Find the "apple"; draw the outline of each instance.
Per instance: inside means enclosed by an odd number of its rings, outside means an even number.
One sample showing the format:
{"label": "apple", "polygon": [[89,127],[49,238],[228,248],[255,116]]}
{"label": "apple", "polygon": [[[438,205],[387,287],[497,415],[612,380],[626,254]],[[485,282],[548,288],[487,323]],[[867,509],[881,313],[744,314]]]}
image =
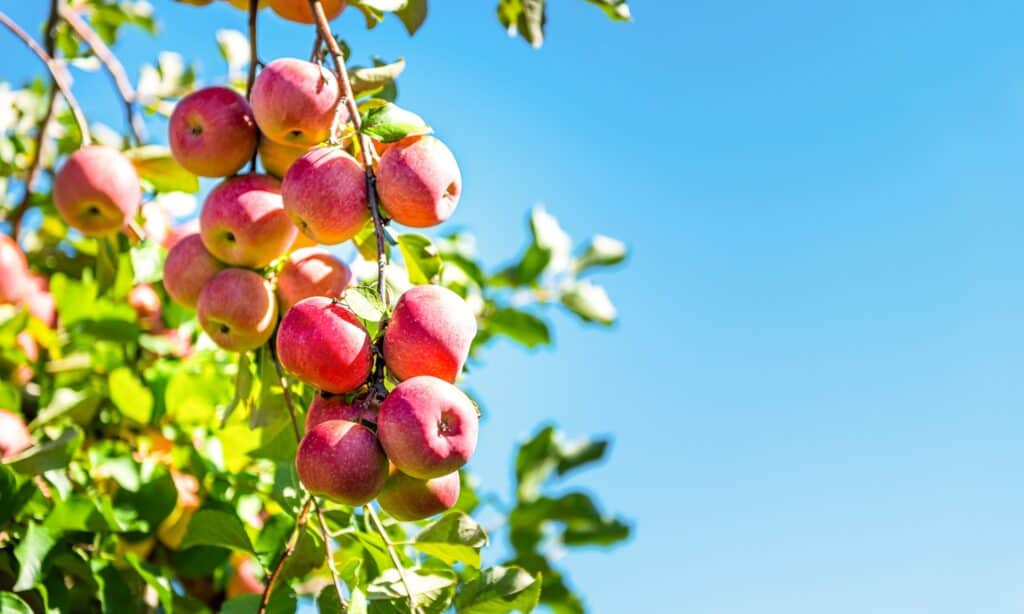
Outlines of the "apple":
{"label": "apple", "polygon": [[177,493],[177,502],[170,514],[162,521],[157,530],[157,538],[168,548],[177,549],[181,544],[193,515],[200,505],[199,490],[199,483],[194,476],[178,472],[172,469],[171,474]]}
{"label": "apple", "polygon": [[156,201],[151,201],[140,205],[140,212],[143,219],[142,227],[146,238],[169,249],[168,242],[173,231],[171,227],[171,218],[167,211]]}
{"label": "apple", "polygon": [[[315,22],[308,0],[269,0],[271,9],[284,19],[303,24],[314,24]],[[346,0],[323,0],[321,4],[327,19],[332,20],[342,13],[346,5]]]}
{"label": "apple", "polygon": [[263,345],[272,335],[277,316],[277,305],[271,285],[257,273],[245,269],[227,268],[216,274],[202,287],[197,305],[198,318],[202,328],[221,348],[231,351],[248,351]]}
{"label": "apple", "polygon": [[51,328],[55,327],[57,320],[57,313],[55,300],[49,290],[49,283],[46,277],[42,275],[30,273],[27,280],[28,289],[23,299],[23,304],[31,315]]}
{"label": "apple", "polygon": [[388,462],[374,433],[363,425],[343,420],[328,420],[317,425],[307,432],[300,443],[296,453],[296,467],[299,478],[311,494],[324,496],[350,506],[362,505],[372,500],[380,491],[388,477]]}
{"label": "apple", "polygon": [[99,145],[91,145],[82,148],[70,155],[55,175],[53,192],[56,208],[67,224],[88,236],[103,236],[117,231],[137,214],[141,197],[141,185],[135,167],[122,153],[110,147]]}
{"label": "apple", "polygon": [[453,291],[438,285],[422,285],[409,288],[399,299],[384,336],[383,352],[387,367],[396,378],[403,380],[420,375],[429,375],[454,383],[462,370],[477,330],[476,318],[467,303]]}
{"label": "apple", "polygon": [[27,330],[23,330],[15,336],[15,346],[21,350],[27,360],[23,363],[17,364],[12,375],[14,381],[18,386],[23,386],[30,382],[34,374],[34,369],[32,365],[39,360],[40,349],[36,338]]}
{"label": "apple", "polygon": [[417,521],[443,512],[452,508],[458,500],[460,492],[460,479],[458,471],[428,480],[417,479],[400,472],[392,466],[390,476],[377,497],[378,502],[382,509],[394,518],[401,521]]}
{"label": "apple", "polygon": [[170,297],[181,305],[195,309],[202,287],[226,266],[212,256],[204,245],[201,236],[197,233],[186,236],[175,244],[169,251],[165,260],[163,280],[165,289]]}
{"label": "apple", "polygon": [[333,245],[352,239],[364,226],[370,218],[366,187],[366,178],[362,166],[350,155],[339,147],[319,147],[308,151],[291,165],[282,182],[282,196],[285,208],[298,228],[305,234],[319,243]]}
{"label": "apple", "polygon": [[267,173],[277,178],[283,178],[287,171],[293,163],[310,149],[308,146],[293,146],[276,142],[268,138],[260,139],[258,148],[259,158]]}
{"label": "apple", "polygon": [[338,298],[351,281],[352,274],[348,266],[322,248],[310,247],[296,250],[290,254],[278,274],[277,281],[277,292],[281,302],[282,310],[288,309],[300,300],[314,296],[321,296],[331,298]]}
{"label": "apple", "polygon": [[475,450],[478,432],[478,419],[475,406],[467,396],[452,384],[432,376],[417,376],[400,383],[382,403],[378,415],[378,436],[389,458],[399,471],[415,478],[428,479],[439,477],[457,470],[467,462]]}
{"label": "apple", "polygon": [[283,367],[297,378],[318,389],[337,394],[349,392],[363,384],[369,376],[372,365],[372,343],[366,330],[355,315],[348,308],[327,297],[310,297],[295,304],[282,318],[277,335],[277,353]]}
{"label": "apple", "polygon": [[[226,0],[230,5],[241,10],[248,11],[249,9],[249,0]],[[258,0],[258,4],[257,6],[258,10],[261,10],[267,6],[269,0]],[[205,0],[199,0],[202,1],[207,1]]]}
{"label": "apple", "polygon": [[252,268],[262,268],[286,253],[298,232],[283,208],[280,193],[280,183],[275,179],[266,175],[250,173],[225,180],[213,189],[206,198],[200,217],[200,234],[207,249],[213,256],[230,265]]}
{"label": "apple", "polygon": [[350,403],[346,403],[344,395],[325,395],[319,393],[315,394],[306,414],[306,430],[308,431],[320,423],[330,420],[344,420],[357,423],[364,421],[376,424],[376,413],[367,399],[358,399]]}
{"label": "apple", "polygon": [[251,556],[238,557],[233,556],[232,559],[234,566],[231,577],[228,581],[226,588],[226,597],[229,599],[242,595],[249,594],[261,594],[263,590],[263,584],[257,577],[259,568],[255,561]]}
{"label": "apple", "polygon": [[0,459],[7,459],[15,456],[32,445],[31,435],[23,420],[19,415],[7,410],[0,409]]}
{"label": "apple", "polygon": [[[340,90],[334,76],[330,71],[311,62],[293,58],[282,58],[273,61],[261,70],[254,82],[250,98],[255,119],[265,137],[282,144],[311,147],[328,139],[341,98]],[[343,123],[349,120],[347,111],[341,109],[338,120]]]}
{"label": "apple", "polygon": [[380,160],[377,175],[377,185],[382,207],[392,219],[404,225],[418,228],[434,226],[448,219],[456,209],[461,192],[461,173],[452,152],[439,140],[430,136],[412,136],[393,144],[385,151]]}
{"label": "apple", "polygon": [[163,242],[161,243],[164,248],[169,250],[174,247],[177,243],[186,237],[193,234],[198,234],[200,229],[198,218],[194,218],[176,227],[170,228]]}
{"label": "apple", "polygon": [[162,302],[155,289],[150,284],[140,284],[133,287],[127,298],[129,304],[135,311],[142,328],[148,331],[155,331],[162,328]]}
{"label": "apple", "polygon": [[301,231],[297,233],[296,238],[289,251],[293,251],[308,247],[314,247],[319,245],[316,241],[309,237]]}
{"label": "apple", "polygon": [[28,267],[26,256],[14,239],[4,234],[0,234],[0,304],[7,303],[15,303],[22,299],[26,292],[30,289]]}
{"label": "apple", "polygon": [[175,107],[170,118],[168,132],[170,149],[175,160],[188,171],[201,177],[225,177],[236,173],[245,166],[256,153],[258,132],[250,105],[244,97],[233,90],[221,85],[197,90],[182,98]]}

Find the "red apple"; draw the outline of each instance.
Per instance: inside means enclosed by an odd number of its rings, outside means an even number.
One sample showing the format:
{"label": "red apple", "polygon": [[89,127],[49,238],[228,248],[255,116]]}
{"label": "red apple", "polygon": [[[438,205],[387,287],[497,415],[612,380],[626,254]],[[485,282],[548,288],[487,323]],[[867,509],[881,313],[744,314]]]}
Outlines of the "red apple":
{"label": "red apple", "polygon": [[252,268],[262,268],[277,258],[285,254],[295,238],[297,231],[283,208],[280,193],[280,183],[270,176],[252,173],[227,179],[212,190],[206,198],[200,217],[200,232],[204,244],[209,252],[218,259],[231,265]]}
{"label": "red apple", "polygon": [[0,408],[0,459],[11,458],[32,445],[32,437],[20,415]]}
{"label": "red apple", "polygon": [[0,233],[0,304],[18,302],[30,289],[27,258],[13,238]]}
{"label": "red apple", "polygon": [[57,312],[54,298],[49,291],[49,282],[45,276],[30,273],[28,279],[28,290],[23,300],[23,304],[30,314],[51,328],[55,327],[57,320]]}
{"label": "red apple", "polygon": [[319,147],[309,151],[295,161],[285,175],[282,186],[282,196],[286,210],[303,233],[320,243],[330,245],[341,243],[354,237],[370,219],[364,170],[354,158],[339,147]]}
{"label": "red apple", "polygon": [[139,284],[132,288],[128,295],[128,303],[135,310],[142,329],[149,331],[154,331],[162,328],[162,302],[155,289],[150,284]]}
{"label": "red apple", "polygon": [[245,351],[254,349],[264,344],[272,336],[277,315],[276,301],[271,285],[257,273],[245,269],[229,268],[218,273],[202,288],[197,305],[199,321],[203,329],[221,348],[231,351]]}
{"label": "red apple", "polygon": [[430,375],[453,383],[461,372],[477,330],[476,318],[467,303],[455,293],[441,286],[431,285],[420,285],[407,290],[399,299],[385,333],[383,351],[387,367],[396,378],[403,380],[420,375]]}
{"label": "red apple", "polygon": [[[328,139],[341,97],[337,82],[330,71],[313,63],[293,58],[282,58],[273,61],[261,71],[255,80],[250,98],[256,122],[264,136],[276,142],[293,146],[313,146]],[[344,123],[348,121],[348,112],[342,109],[338,120]]]}
{"label": "red apple", "polygon": [[205,177],[225,177],[237,173],[255,155],[258,137],[258,132],[250,105],[244,97],[228,87],[215,86],[201,89],[191,93],[178,102],[169,120],[169,144],[174,158],[180,165],[193,174]]}
{"label": "red apple", "polygon": [[456,208],[461,192],[461,175],[457,162],[449,149],[439,140],[430,136],[415,136],[406,138],[390,146],[384,153],[379,163],[377,178],[377,186],[383,208],[391,218],[400,223],[412,227],[427,227],[434,226],[448,219]]}
{"label": "red apple", "polygon": [[235,565],[231,576],[226,587],[226,597],[229,599],[242,595],[249,594],[261,594],[263,590],[263,584],[257,577],[259,568],[254,559],[250,556],[246,556],[237,558],[232,557],[232,561]]}
{"label": "red apple", "polygon": [[39,360],[39,345],[37,341],[27,329],[15,335],[15,346],[22,351],[26,358],[26,362],[16,365],[13,375],[13,379],[16,384],[23,386],[32,380],[34,374],[34,369],[32,365]]}
{"label": "red apple", "polygon": [[378,435],[387,454],[398,470],[410,476],[422,479],[436,478],[457,470],[467,462],[475,450],[478,433],[478,419],[475,407],[471,400],[455,386],[443,380],[429,376],[417,376],[400,383],[382,403],[378,415]]}
{"label": "red apple", "polygon": [[99,145],[91,145],[80,149],[68,157],[54,178],[54,199],[57,210],[68,225],[88,236],[103,236],[117,231],[137,213],[141,197],[141,185],[134,166],[123,154],[112,148]]}
{"label": "red apple", "polygon": [[374,433],[363,425],[341,420],[330,420],[319,424],[306,433],[296,452],[296,467],[300,480],[312,494],[325,496],[347,505],[356,506],[368,503],[379,493],[388,476],[388,462]]}
{"label": "red apple", "polygon": [[295,250],[289,255],[278,275],[278,295],[281,301],[282,310],[288,309],[300,300],[314,296],[321,296],[331,298],[338,298],[350,282],[352,275],[348,266],[323,249],[314,247]]}
{"label": "red apple", "polygon": [[175,244],[168,253],[164,265],[163,283],[168,294],[173,300],[186,307],[195,308],[201,291],[204,285],[225,266],[207,251],[199,234],[197,233],[185,237]]}
{"label": "red apple", "polygon": [[337,394],[349,392],[363,384],[369,376],[372,364],[372,344],[367,331],[351,311],[339,303],[324,297],[311,297],[298,302],[286,313],[279,326],[277,338],[277,352],[283,367],[299,379],[318,389]]}
{"label": "red apple", "polygon": [[428,480],[422,480],[408,476],[392,467],[391,474],[377,498],[379,505],[394,518],[401,521],[417,521],[443,512],[452,508],[457,501],[460,493],[460,479],[458,471]]}
{"label": "red apple", "polygon": [[358,399],[351,403],[346,403],[344,395],[331,395],[327,396],[318,393],[314,395],[313,399],[307,411],[306,420],[306,430],[308,431],[320,423],[332,420],[344,420],[357,423],[364,421],[376,423],[376,412],[366,399]]}
{"label": "red apple", "polygon": [[268,138],[260,139],[258,150],[260,161],[268,174],[278,178],[283,178],[287,171],[293,163],[310,149],[308,146],[294,146],[278,143]]}
{"label": "red apple", "polygon": [[[269,0],[271,9],[284,19],[303,24],[314,24],[315,22],[308,0]],[[346,6],[345,0],[323,0],[321,4],[327,19],[332,20],[342,12]]]}

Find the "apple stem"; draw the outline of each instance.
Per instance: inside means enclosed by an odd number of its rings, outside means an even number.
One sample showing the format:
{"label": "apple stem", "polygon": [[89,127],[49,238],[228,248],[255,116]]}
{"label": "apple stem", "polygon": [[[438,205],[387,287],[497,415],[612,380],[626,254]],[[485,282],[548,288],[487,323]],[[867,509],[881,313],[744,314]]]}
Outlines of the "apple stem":
{"label": "apple stem", "polygon": [[46,66],[53,78],[55,84],[65,99],[71,111],[80,132],[83,145],[91,145],[92,139],[87,122],[77,100],[73,95],[65,73],[55,61],[52,56],[39,46],[34,39],[30,36],[16,23],[7,16],[5,12],[0,11],[0,22],[26,45]]}
{"label": "apple stem", "polygon": [[364,510],[371,520],[375,530],[378,532],[385,544],[390,557],[399,575],[401,581],[407,593],[410,606],[410,611],[415,614],[418,614],[420,611],[416,604],[415,597],[411,589],[403,566],[401,563],[394,545],[386,531],[380,519],[370,504],[364,505]]}
{"label": "apple stem", "polygon": [[[257,45],[257,24],[259,5],[259,0],[249,0],[248,17],[249,63],[247,75],[246,92],[246,99],[251,102],[251,93],[257,70],[259,65]],[[250,172],[255,172],[258,155],[258,146],[250,161]],[[264,136],[257,130],[257,138],[261,140]]]}
{"label": "apple stem", "polygon": [[145,126],[141,116],[137,112],[135,106],[136,94],[132,85],[122,64],[110,48],[85,21],[77,11],[65,6],[60,8],[60,15],[83,41],[87,44],[106,69],[112,80],[123,102],[127,121],[136,145],[140,145],[144,142]]}
{"label": "apple stem", "polygon": [[285,562],[294,551],[297,545],[300,535],[306,524],[311,506],[315,499],[310,495],[306,500],[296,520],[295,526],[285,548],[282,552],[266,582],[261,598],[259,607],[258,614],[262,614],[266,611],[273,588],[283,568]]}
{"label": "apple stem", "polygon": [[316,22],[318,36],[326,44],[333,61],[339,84],[342,89],[343,101],[347,108],[355,129],[355,137],[358,142],[366,178],[366,186],[371,214],[374,226],[377,249],[377,267],[378,271],[377,290],[387,314],[388,308],[386,277],[387,255],[385,249],[385,237],[383,225],[383,217],[380,212],[372,157],[373,145],[369,138],[361,132],[361,119],[341,49],[331,32],[329,23],[320,0],[308,0]]}
{"label": "apple stem", "polygon": [[[50,123],[54,113],[57,94],[55,83],[51,76],[51,82],[45,109],[36,134],[35,145],[25,181],[25,190],[22,198],[10,218],[12,237],[17,241],[20,230],[21,221],[31,202],[33,192],[32,188],[42,168],[42,152]],[[43,45],[47,55],[53,57],[55,49],[55,38],[54,34],[58,19],[58,0],[50,0],[50,11],[44,28],[43,39]]]}

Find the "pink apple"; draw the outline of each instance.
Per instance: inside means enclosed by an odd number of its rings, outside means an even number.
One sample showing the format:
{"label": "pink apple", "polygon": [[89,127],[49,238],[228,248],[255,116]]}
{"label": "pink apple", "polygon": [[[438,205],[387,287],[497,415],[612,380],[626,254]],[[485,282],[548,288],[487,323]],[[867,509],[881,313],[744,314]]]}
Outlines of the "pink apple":
{"label": "pink apple", "polygon": [[295,238],[297,231],[283,208],[280,193],[280,183],[270,176],[253,173],[230,178],[222,182],[209,193],[204,203],[200,218],[200,232],[204,245],[213,256],[230,265],[252,268],[262,268],[286,253]]}
{"label": "pink apple", "polygon": [[417,376],[400,383],[382,403],[378,415],[378,435],[389,458],[399,471],[413,477],[424,479],[436,478],[457,470],[467,462],[475,450],[478,433],[478,419],[475,407],[471,400],[455,386],[443,380],[429,376]]}
{"label": "pink apple", "polygon": [[0,233],[0,304],[18,302],[30,289],[28,266],[25,254],[12,238]]}
{"label": "pink apple", "polygon": [[175,160],[189,172],[204,177],[225,177],[236,173],[246,165],[256,152],[258,132],[250,105],[244,97],[228,87],[215,86],[201,89],[191,93],[178,102],[169,120],[169,144]]}
{"label": "pink apple", "polygon": [[388,462],[374,433],[363,425],[341,420],[330,420],[314,426],[300,442],[296,455],[296,467],[300,480],[312,494],[325,496],[347,505],[356,506],[368,503],[379,493],[388,476]]}
{"label": "pink apple", "polygon": [[195,309],[202,287],[226,266],[212,256],[205,247],[200,235],[196,233],[185,237],[176,243],[167,254],[164,266],[163,282],[166,291],[173,300],[186,307]]}
{"label": "pink apple", "polygon": [[407,290],[399,299],[385,333],[383,350],[386,363],[391,372],[396,378],[403,380],[420,375],[430,375],[453,383],[461,372],[477,330],[476,318],[467,303],[455,293],[441,286],[433,285],[420,285]]}
{"label": "pink apple", "polygon": [[415,136],[406,138],[389,146],[380,159],[377,176],[377,186],[383,208],[391,218],[400,223],[412,227],[428,227],[437,225],[450,217],[458,204],[461,191],[461,175],[457,162],[449,149],[439,140],[430,136]]}
{"label": "pink apple", "polygon": [[45,276],[30,273],[28,279],[29,288],[23,300],[23,304],[30,314],[51,328],[55,327],[57,320],[57,312],[54,298],[49,291],[49,282]]}
{"label": "pink apple", "polygon": [[32,438],[22,418],[18,415],[7,410],[0,409],[0,459],[9,459],[32,445]]}
{"label": "pink apple", "polygon": [[218,273],[202,288],[197,305],[199,321],[203,329],[221,348],[231,351],[248,351],[263,345],[272,335],[277,316],[277,307],[273,291],[269,283],[257,273],[245,269],[229,268]]}
{"label": "pink apple", "polygon": [[155,289],[150,284],[139,284],[132,288],[127,297],[129,305],[135,310],[140,324],[143,329],[149,331],[155,331],[162,328],[162,302]]}
{"label": "pink apple", "polygon": [[370,219],[364,170],[354,158],[339,147],[319,147],[311,150],[296,160],[285,175],[282,186],[282,196],[286,210],[303,233],[320,243],[330,245],[341,243],[354,237]]}
{"label": "pink apple", "polygon": [[300,300],[314,296],[321,296],[331,298],[338,298],[350,282],[352,275],[347,265],[322,248],[311,247],[296,250],[289,255],[278,275],[278,295],[281,301],[282,310],[288,309]]}
{"label": "pink apple", "polygon": [[[250,98],[256,122],[264,136],[276,142],[293,146],[312,146],[327,140],[330,135],[341,96],[335,77],[330,71],[311,62],[293,58],[282,58],[273,61],[261,70],[254,83]],[[343,123],[348,121],[348,114],[343,108],[338,119]]]}
{"label": "pink apple", "polygon": [[80,149],[68,157],[56,174],[54,181],[54,199],[57,210],[68,225],[88,236],[103,236],[117,231],[137,213],[141,197],[141,185],[134,166],[123,154],[112,148],[99,145],[91,145]]}
{"label": "pink apple", "polygon": [[460,493],[460,479],[458,471],[428,480],[422,480],[405,475],[396,469],[392,468],[391,474],[377,498],[380,507],[394,518],[401,521],[417,521],[443,512],[452,508],[457,501]]}
{"label": "pink apple", "polygon": [[226,588],[226,597],[229,599],[242,595],[251,594],[261,594],[263,590],[263,584],[257,577],[259,567],[255,560],[250,556],[246,556],[237,560],[232,556],[232,560],[235,564],[232,574],[229,579]]}
{"label": "pink apple", "polygon": [[313,399],[307,411],[306,420],[306,430],[308,431],[318,424],[331,420],[344,420],[358,423],[362,421],[376,423],[376,412],[367,399],[357,399],[350,403],[346,403],[344,395],[326,395],[318,393],[314,395]]}
{"label": "pink apple", "polygon": [[286,313],[279,326],[277,338],[277,352],[282,365],[289,372],[306,383],[318,389],[337,394],[349,392],[361,386],[369,376],[372,364],[372,344],[367,331],[351,311],[339,303],[324,297],[311,297],[298,302]]}

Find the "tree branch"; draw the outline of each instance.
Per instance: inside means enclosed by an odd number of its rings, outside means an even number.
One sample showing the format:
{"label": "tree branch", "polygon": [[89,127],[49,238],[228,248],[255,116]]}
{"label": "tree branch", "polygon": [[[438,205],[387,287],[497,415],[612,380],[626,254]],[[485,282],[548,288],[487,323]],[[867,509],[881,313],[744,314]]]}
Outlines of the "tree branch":
{"label": "tree branch", "polygon": [[[24,195],[18,205],[12,213],[10,220],[12,233],[12,237],[17,241],[20,230],[21,221],[31,202],[32,194],[32,187],[36,180],[41,169],[43,149],[50,122],[54,114],[57,94],[56,84],[51,74],[51,82],[44,114],[40,121],[35,141],[33,156],[26,175]],[[44,28],[43,39],[44,51],[52,58],[55,50],[55,41],[54,32],[58,19],[59,0],[51,0],[49,14]]]}
{"label": "tree branch", "polygon": [[306,501],[296,520],[296,524],[285,548],[282,552],[266,582],[261,598],[259,607],[258,614],[263,614],[266,610],[274,586],[283,568],[285,562],[291,555],[294,551],[306,523],[311,506],[313,502],[313,498],[311,495]]}
{"label": "tree branch", "polygon": [[375,529],[381,537],[385,544],[390,557],[399,575],[401,581],[407,593],[411,612],[416,613],[420,611],[416,604],[415,598],[396,550],[382,523],[370,504],[364,505],[365,512],[370,518]]}
{"label": "tree branch", "polygon": [[135,91],[122,64],[110,48],[81,16],[76,10],[65,6],[60,8],[60,15],[83,41],[89,46],[110,75],[121,98],[124,106],[126,118],[136,145],[140,145],[144,142],[145,128],[142,118],[137,112],[135,107],[136,97]]}
{"label": "tree branch", "polygon": [[18,37],[46,66],[52,76],[57,87],[65,99],[73,115],[81,134],[83,146],[91,144],[92,140],[88,125],[77,100],[71,92],[71,88],[64,73],[50,54],[43,49],[19,26],[4,13],[0,11],[0,23]]}
{"label": "tree branch", "polygon": [[348,110],[356,132],[356,138],[359,144],[366,180],[366,186],[376,238],[378,279],[378,292],[386,311],[388,304],[386,293],[386,271],[387,259],[382,216],[380,212],[375,177],[372,166],[373,145],[369,138],[361,132],[361,119],[341,49],[331,32],[329,23],[320,0],[308,0],[310,7],[315,19],[318,35],[326,45],[333,61],[344,103]]}
{"label": "tree branch", "polygon": [[[257,19],[259,7],[259,0],[249,0],[248,13],[248,34],[250,53],[246,89],[246,99],[251,101],[251,93],[256,74],[258,62],[257,37]],[[258,146],[256,151],[250,161],[250,172],[255,172],[258,155]],[[261,133],[257,130],[257,138],[260,139],[264,138]]]}

